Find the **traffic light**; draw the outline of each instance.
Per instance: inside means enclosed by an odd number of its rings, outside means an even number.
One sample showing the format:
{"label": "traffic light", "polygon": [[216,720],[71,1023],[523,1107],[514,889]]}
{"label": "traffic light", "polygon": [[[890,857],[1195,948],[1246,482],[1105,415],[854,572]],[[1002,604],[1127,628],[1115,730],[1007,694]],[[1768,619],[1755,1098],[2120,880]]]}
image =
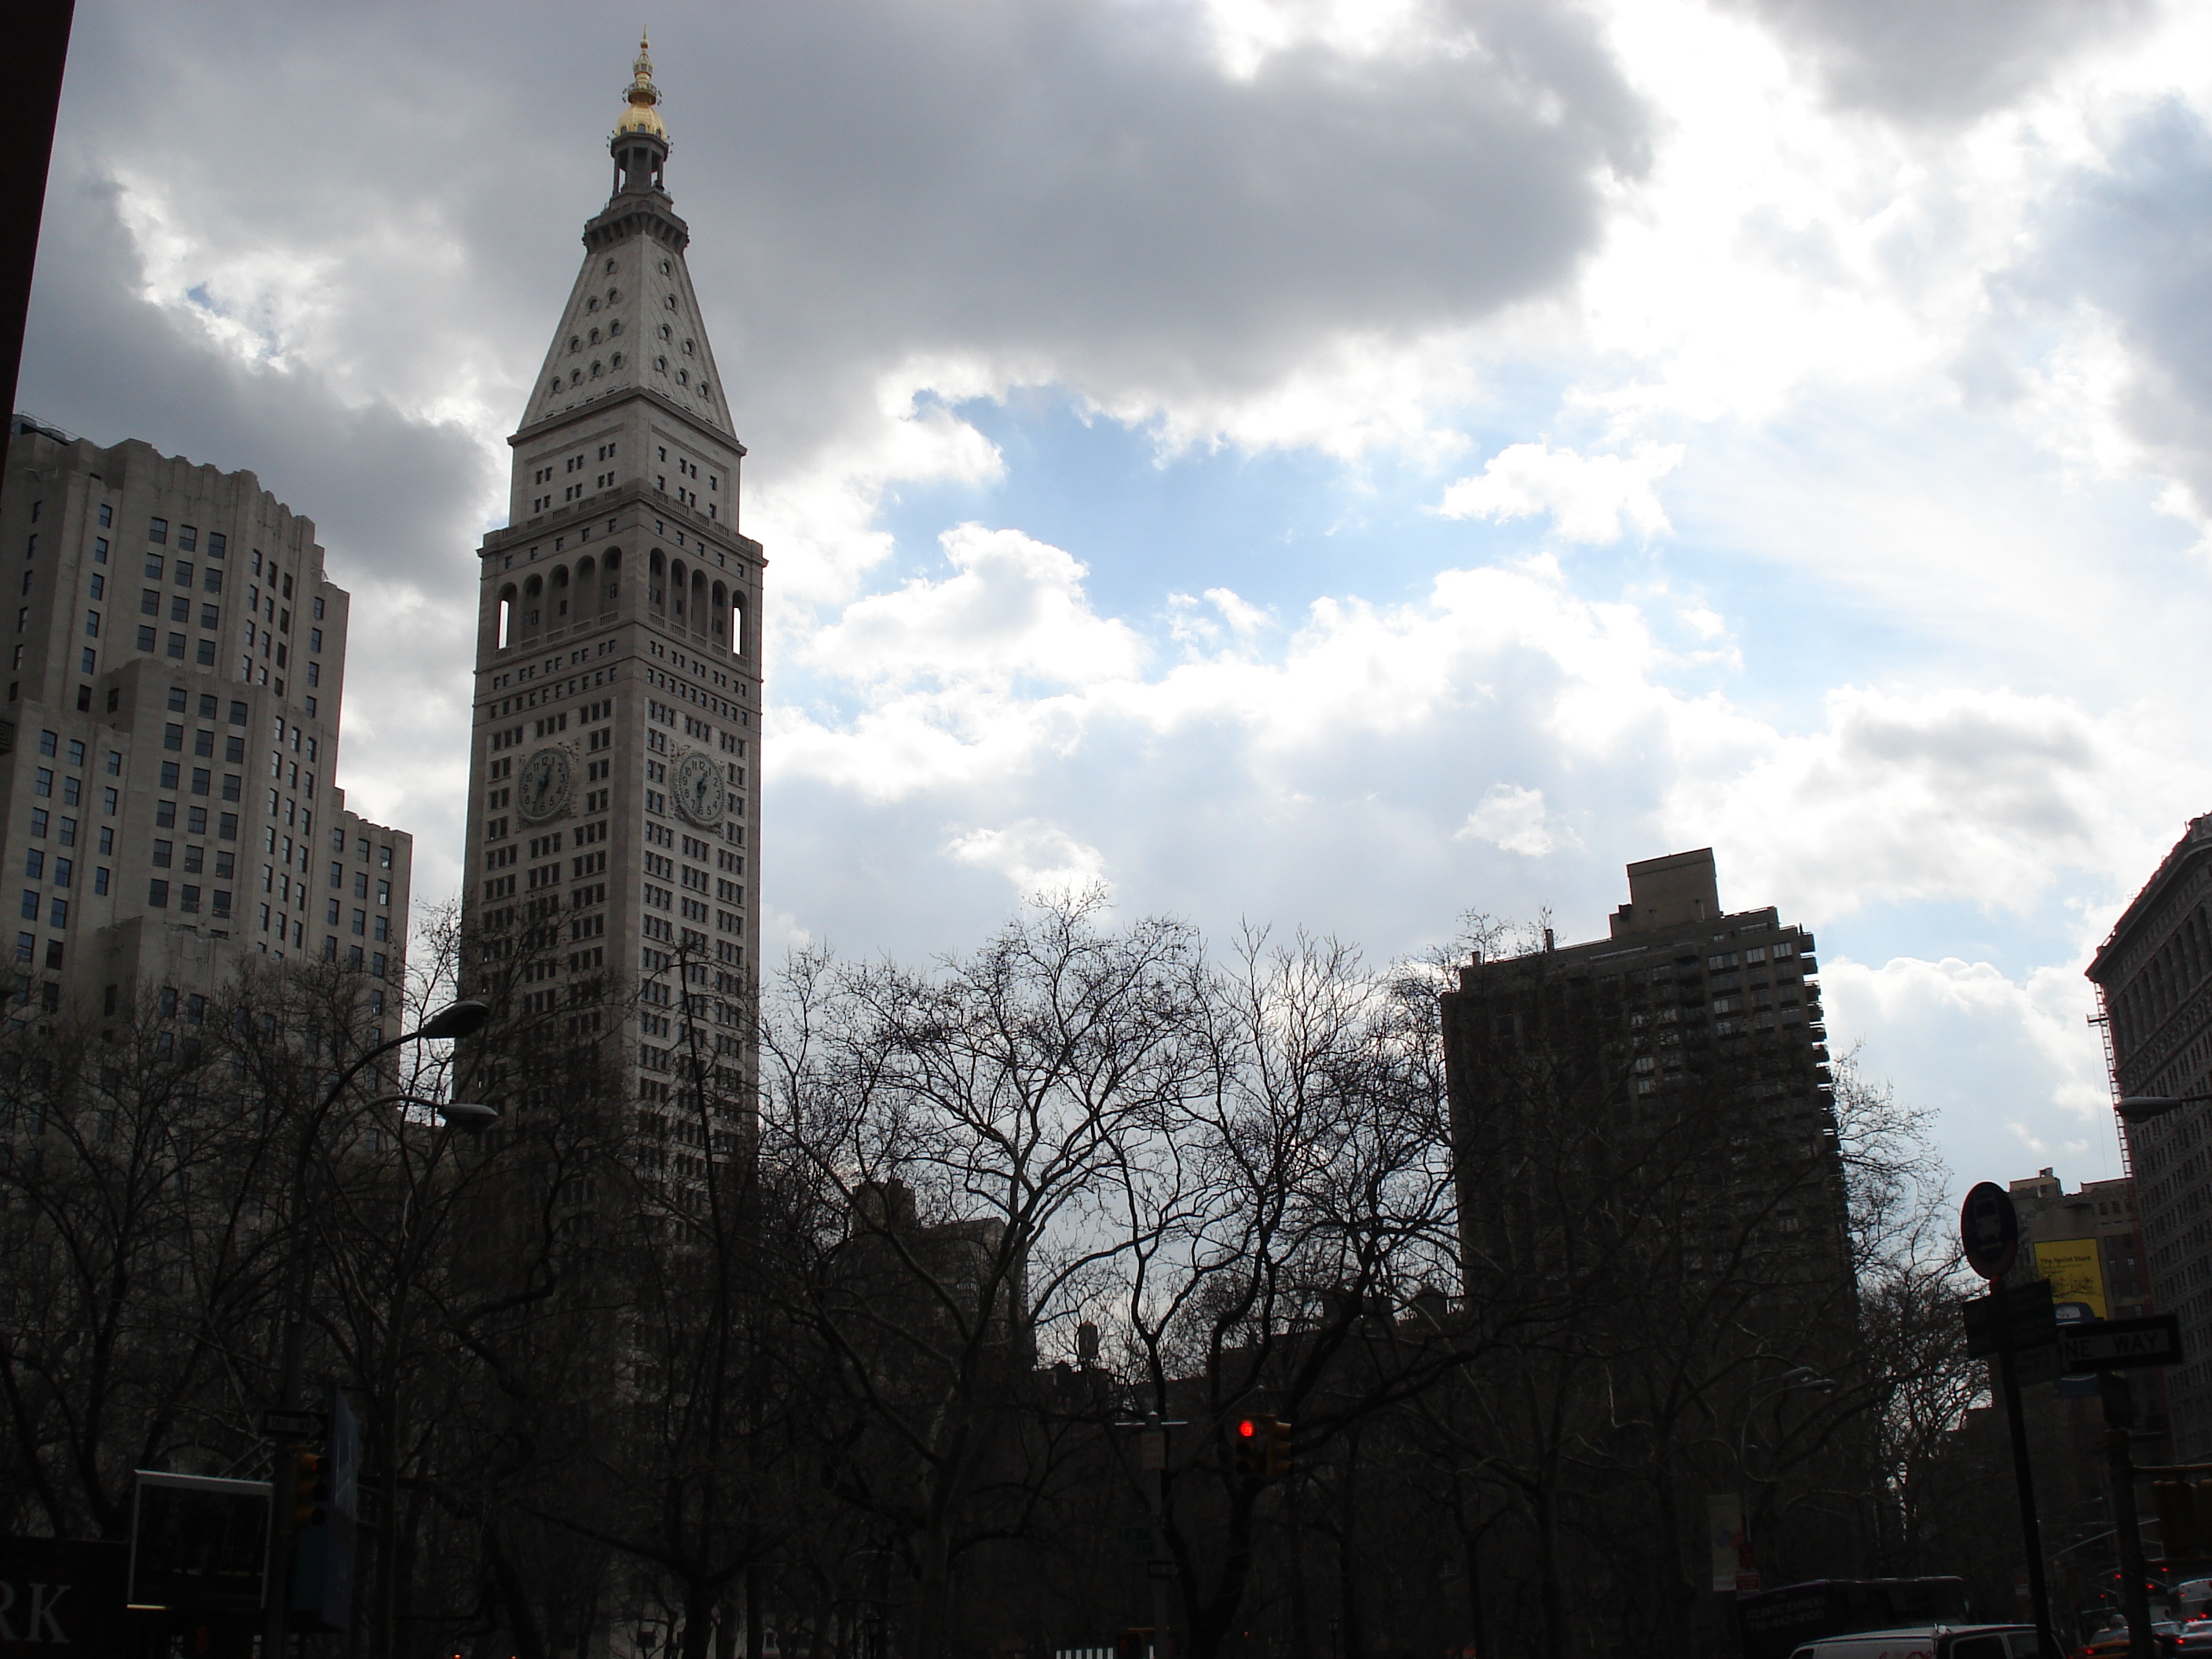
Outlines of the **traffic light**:
{"label": "traffic light", "polygon": [[1232,1441],[1232,1466],[1237,1473],[1256,1480],[1265,1478],[1266,1440],[1261,1419],[1249,1417],[1239,1419],[1235,1425]]}
{"label": "traffic light", "polygon": [[1290,1437],[1291,1425],[1271,1417],[1261,1419],[1265,1437],[1263,1477],[1269,1481],[1283,1479],[1290,1474],[1291,1468]]}
{"label": "traffic light", "polygon": [[1153,1632],[1148,1627],[1126,1629],[1117,1636],[1115,1643],[1115,1659],[1146,1659]]}
{"label": "traffic light", "polygon": [[327,1524],[330,1497],[329,1461],[321,1450],[307,1447],[295,1447],[291,1453],[293,1467],[293,1530],[295,1535]]}

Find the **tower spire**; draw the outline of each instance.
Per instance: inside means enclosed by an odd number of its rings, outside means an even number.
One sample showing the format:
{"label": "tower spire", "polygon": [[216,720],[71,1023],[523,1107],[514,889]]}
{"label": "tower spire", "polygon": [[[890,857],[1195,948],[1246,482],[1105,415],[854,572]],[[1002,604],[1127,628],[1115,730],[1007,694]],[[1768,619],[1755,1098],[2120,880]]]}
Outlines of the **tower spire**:
{"label": "tower spire", "polygon": [[656,109],[662,95],[653,80],[653,67],[650,55],[649,37],[641,32],[640,52],[634,62],[632,82],[625,90],[627,106],[614,131],[617,137],[635,133],[646,133],[667,142],[666,129]]}

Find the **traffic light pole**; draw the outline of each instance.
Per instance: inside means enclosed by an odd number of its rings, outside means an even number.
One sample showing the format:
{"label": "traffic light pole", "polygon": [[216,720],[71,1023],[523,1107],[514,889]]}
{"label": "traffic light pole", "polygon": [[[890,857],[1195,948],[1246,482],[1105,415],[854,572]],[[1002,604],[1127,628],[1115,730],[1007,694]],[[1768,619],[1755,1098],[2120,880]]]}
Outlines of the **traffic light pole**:
{"label": "traffic light pole", "polygon": [[2123,1604],[2129,1628],[2130,1659],[2156,1659],[2148,1604],[2148,1584],[2135,1492],[2136,1475],[2130,1448],[2130,1433],[2134,1419],[2130,1386],[2124,1376],[2107,1371],[2100,1375],[2100,1392],[2104,1408],[2108,1469],[2112,1490],[2112,1513],[2124,1589]]}
{"label": "traffic light pole", "polygon": [[2007,1418],[2020,1506],[2025,1554],[2033,1616],[2040,1648],[2048,1659],[2055,1659],[2059,1653],[2053,1630],[2040,1528],[2014,1352],[2008,1344],[1995,1356]]}
{"label": "traffic light pole", "polygon": [[1168,1613],[1173,1566],[1167,1543],[1164,1509],[1166,1427],[1157,1410],[1146,1413],[1144,1433],[1146,1449],[1142,1460],[1151,1465],[1147,1492],[1152,1519],[1151,1553],[1147,1568],[1152,1607],[1154,1659],[1168,1659]]}

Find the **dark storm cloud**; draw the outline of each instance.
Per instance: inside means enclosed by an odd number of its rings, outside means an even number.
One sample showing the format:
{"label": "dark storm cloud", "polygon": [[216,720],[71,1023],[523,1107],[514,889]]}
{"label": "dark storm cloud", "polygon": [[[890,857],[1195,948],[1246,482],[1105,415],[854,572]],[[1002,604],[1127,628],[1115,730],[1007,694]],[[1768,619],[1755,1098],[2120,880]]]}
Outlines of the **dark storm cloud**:
{"label": "dark storm cloud", "polygon": [[[1462,1],[1431,18],[1442,47],[1350,58],[1302,47],[1273,55],[1245,80],[1219,71],[1192,11],[1158,4],[791,3],[656,15],[656,50],[676,143],[671,186],[695,229],[694,270],[749,441],[770,467],[842,428],[885,366],[919,353],[981,354],[1111,399],[1229,392],[1271,384],[1329,337],[1349,331],[1410,339],[1560,282],[1598,238],[1603,176],[1642,168],[1645,118],[1589,25],[1564,7]],[[632,45],[599,9],[161,8],[93,1],[83,8],[64,113],[64,147],[173,191],[202,234],[343,258],[327,279],[333,304],[377,313],[331,325],[428,397],[439,371],[435,346],[465,334],[510,368],[517,404],[574,270],[576,230],[605,191],[605,139]],[[364,228],[418,250],[417,264],[383,265]]]}
{"label": "dark storm cloud", "polygon": [[2144,116],[2112,153],[2105,169],[2080,175],[2071,190],[2057,195],[2029,261],[2013,284],[2024,302],[2062,308],[2084,300],[2109,316],[2132,358],[2133,377],[2118,411],[2133,436],[2150,452],[2155,469],[2181,480],[2201,513],[2212,517],[2212,318],[2203,298],[2212,289],[2212,136],[2200,115],[2178,104],[2167,104]]}
{"label": "dark storm cloud", "polygon": [[82,179],[62,183],[63,202],[51,200],[24,363],[22,403],[100,443],[138,437],[162,451],[227,471],[247,469],[290,507],[312,518],[341,576],[370,568],[385,580],[441,581],[453,528],[482,497],[488,459],[465,428],[415,419],[380,401],[350,407],[315,368],[252,367],[179,312],[148,304],[139,295],[139,258],[118,216],[114,189]]}
{"label": "dark storm cloud", "polygon": [[2016,100],[2081,47],[2124,33],[2148,15],[2148,0],[1725,0],[1731,8],[1759,16],[1792,50],[1809,57],[1832,102],[1914,124],[1948,124],[1972,119]]}

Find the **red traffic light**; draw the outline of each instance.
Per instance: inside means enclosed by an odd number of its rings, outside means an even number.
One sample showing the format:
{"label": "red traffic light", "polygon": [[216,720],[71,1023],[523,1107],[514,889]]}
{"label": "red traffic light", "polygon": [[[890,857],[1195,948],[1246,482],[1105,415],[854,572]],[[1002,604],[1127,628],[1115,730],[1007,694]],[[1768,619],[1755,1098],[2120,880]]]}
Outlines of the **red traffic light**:
{"label": "red traffic light", "polygon": [[1237,1429],[1240,1437],[1249,1439],[1256,1437],[1258,1431],[1256,1420],[1247,1419],[1240,1420]]}

